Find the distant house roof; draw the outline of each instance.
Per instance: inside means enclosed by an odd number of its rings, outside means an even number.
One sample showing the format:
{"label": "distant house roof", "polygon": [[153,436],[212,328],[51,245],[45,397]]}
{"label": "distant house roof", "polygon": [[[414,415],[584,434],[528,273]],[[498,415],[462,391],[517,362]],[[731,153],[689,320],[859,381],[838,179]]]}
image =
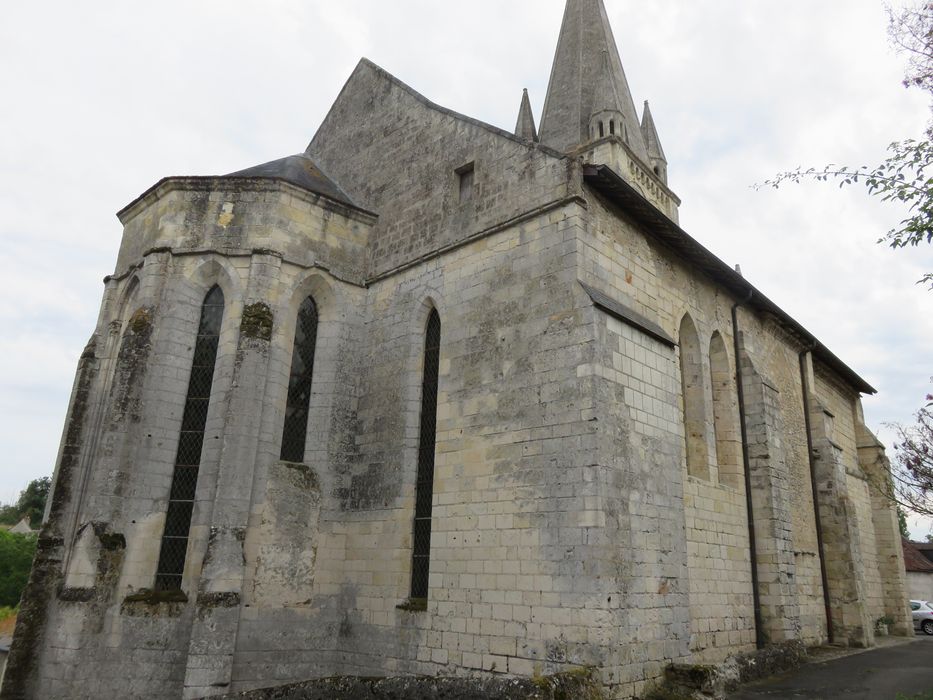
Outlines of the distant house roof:
{"label": "distant house roof", "polygon": [[905,568],[909,572],[933,573],[933,563],[924,554],[921,547],[928,548],[933,552],[933,544],[917,543],[906,540],[902,540],[905,564]]}
{"label": "distant house roof", "polygon": [[933,563],[933,543],[927,542],[911,542],[916,548],[919,551],[929,560]]}
{"label": "distant house roof", "polygon": [[29,516],[24,516],[16,525],[9,529],[9,532],[17,534],[31,534],[37,532],[30,527],[30,520]]}

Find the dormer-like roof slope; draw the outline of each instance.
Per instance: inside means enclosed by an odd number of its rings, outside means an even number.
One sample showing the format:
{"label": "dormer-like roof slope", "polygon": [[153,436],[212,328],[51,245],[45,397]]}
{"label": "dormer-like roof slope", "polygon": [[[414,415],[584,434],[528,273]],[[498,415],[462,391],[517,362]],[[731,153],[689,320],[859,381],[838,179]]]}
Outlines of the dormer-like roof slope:
{"label": "dormer-like roof slope", "polygon": [[268,179],[284,181],[301,188],[322,195],[338,202],[352,206],[357,206],[347,193],[335,182],[321,171],[315,162],[307,154],[302,153],[271,161],[223,176],[232,179]]}

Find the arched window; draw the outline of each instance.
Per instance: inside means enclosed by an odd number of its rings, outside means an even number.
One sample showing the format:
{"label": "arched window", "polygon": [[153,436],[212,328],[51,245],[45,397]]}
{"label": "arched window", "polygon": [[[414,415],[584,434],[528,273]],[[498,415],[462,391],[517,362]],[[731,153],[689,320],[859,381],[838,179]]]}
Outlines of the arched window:
{"label": "arched window", "polygon": [[737,399],[729,359],[722,336],[717,332],[711,337],[709,355],[716,452],[716,462],[718,466],[719,482],[738,488],[740,475],[741,445],[737,415]]}
{"label": "arched window", "polygon": [[610,135],[615,135],[615,124],[614,120],[610,120],[609,125],[609,131]]}
{"label": "arched window", "polygon": [[280,456],[280,460],[297,463],[303,462],[305,450],[318,320],[317,308],[313,299],[309,296],[300,305],[297,318],[289,382]]}
{"label": "arched window", "polygon": [[418,461],[413,540],[412,571],[410,595],[412,599],[426,599],[428,594],[428,584],[430,557],[431,523],[434,471],[440,339],[441,325],[437,310],[432,310],[427,323],[425,338]]}
{"label": "arched window", "polygon": [[175,590],[181,587],[205,430],[224,307],[224,295],[219,286],[214,286],[207,294],[203,303],[182,422],[164,530],[162,538],[155,585],[157,590]]}
{"label": "arched window", "polygon": [[696,328],[688,313],[681,321],[679,336],[680,359],[683,395],[684,424],[686,443],[686,458],[688,474],[700,478],[709,479],[709,458],[707,444],[707,427],[703,375],[699,338]]}
{"label": "arched window", "polygon": [[599,137],[601,138],[604,137],[604,125],[602,121],[599,121],[598,124]]}

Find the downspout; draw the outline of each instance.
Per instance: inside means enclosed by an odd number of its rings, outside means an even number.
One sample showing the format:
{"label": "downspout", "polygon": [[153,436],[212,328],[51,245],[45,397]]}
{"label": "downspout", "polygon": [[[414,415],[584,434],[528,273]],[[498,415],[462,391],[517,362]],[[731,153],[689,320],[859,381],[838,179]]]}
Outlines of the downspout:
{"label": "downspout", "polygon": [[751,485],[751,478],[743,380],[741,368],[738,316],[738,308],[749,303],[754,295],[754,290],[750,289],[746,298],[733,304],[731,311],[734,346],[736,388],[740,423],[742,452],[745,484],[751,570],[753,604],[756,645],[759,650],[765,647],[762,619],[757,558],[757,549]]}
{"label": "downspout", "polygon": [[823,592],[828,643],[834,644],[834,635],[828,579],[818,493],[818,485],[815,470],[815,456],[812,439],[810,409],[810,392],[806,361],[806,356],[811,353],[816,346],[814,341],[807,348],[800,352],[799,357],[805,426],[809,464],[817,543]]}

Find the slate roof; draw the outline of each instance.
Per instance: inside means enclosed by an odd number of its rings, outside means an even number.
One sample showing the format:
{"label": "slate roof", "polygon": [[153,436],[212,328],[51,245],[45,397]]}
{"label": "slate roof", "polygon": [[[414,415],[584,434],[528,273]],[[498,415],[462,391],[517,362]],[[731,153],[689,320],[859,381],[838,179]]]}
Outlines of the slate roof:
{"label": "slate roof", "polygon": [[933,573],[933,563],[925,557],[918,546],[921,543],[916,543],[902,539],[902,543],[906,570],[909,572]]}
{"label": "slate roof", "polygon": [[323,173],[313,160],[307,154],[301,153],[258,165],[226,175],[225,178],[271,179],[284,181],[301,188],[324,196],[341,203],[356,207],[357,206],[349,196],[340,186]]}

